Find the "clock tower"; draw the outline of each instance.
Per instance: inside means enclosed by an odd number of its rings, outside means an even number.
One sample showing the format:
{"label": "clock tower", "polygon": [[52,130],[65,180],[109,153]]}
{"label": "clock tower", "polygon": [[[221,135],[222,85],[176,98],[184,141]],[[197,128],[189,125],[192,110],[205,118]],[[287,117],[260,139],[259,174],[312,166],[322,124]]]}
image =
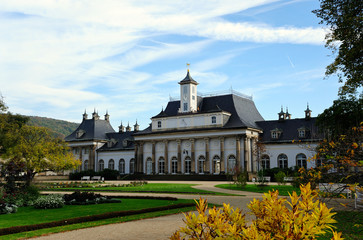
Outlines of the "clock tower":
{"label": "clock tower", "polygon": [[190,76],[189,69],[188,69],[186,77],[181,81],[179,82],[180,86],[180,106],[179,113],[197,112],[197,87],[198,83]]}

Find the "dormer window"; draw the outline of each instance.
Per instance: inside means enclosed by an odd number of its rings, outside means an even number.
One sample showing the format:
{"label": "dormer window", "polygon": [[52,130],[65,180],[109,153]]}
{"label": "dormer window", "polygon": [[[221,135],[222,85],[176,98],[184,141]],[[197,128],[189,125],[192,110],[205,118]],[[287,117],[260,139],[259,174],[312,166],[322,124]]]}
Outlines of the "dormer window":
{"label": "dormer window", "polygon": [[161,128],[162,125],[161,121],[158,121],[157,124],[158,128]]}
{"label": "dormer window", "polygon": [[212,124],[216,124],[216,116],[212,116],[211,119]]}
{"label": "dormer window", "polygon": [[112,139],[107,142],[107,147],[110,148],[114,146],[117,142],[115,139]]}
{"label": "dormer window", "polygon": [[277,129],[271,130],[271,137],[272,139],[276,139],[280,138],[281,134],[282,134],[282,130],[275,128]]}
{"label": "dormer window", "polygon": [[76,132],[76,138],[81,138],[85,133],[85,131],[84,130],[80,130]]}
{"label": "dormer window", "polygon": [[305,130],[300,130],[298,131],[299,137],[300,138],[304,138],[305,136]]}
{"label": "dormer window", "polygon": [[127,138],[125,139],[124,139],[122,143],[123,145],[123,147],[127,147],[129,143],[131,140]]}
{"label": "dormer window", "polygon": [[304,127],[302,127],[298,129],[298,136],[299,138],[303,138],[307,137],[308,129]]}

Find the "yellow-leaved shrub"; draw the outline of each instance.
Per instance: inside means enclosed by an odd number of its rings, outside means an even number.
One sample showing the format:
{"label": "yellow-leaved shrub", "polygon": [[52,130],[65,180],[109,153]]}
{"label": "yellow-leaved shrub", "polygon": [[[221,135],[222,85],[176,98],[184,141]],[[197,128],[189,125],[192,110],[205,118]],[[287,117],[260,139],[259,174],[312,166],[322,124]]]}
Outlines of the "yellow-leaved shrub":
{"label": "yellow-leaved shrub", "polygon": [[319,202],[317,192],[311,189],[310,183],[300,187],[302,193],[298,196],[295,191],[290,197],[290,202],[285,198],[278,198],[278,191],[274,191],[264,194],[263,200],[258,200],[254,199],[248,206],[255,218],[250,225],[246,224],[245,216],[238,208],[234,209],[225,203],[222,208],[216,208],[208,209],[206,200],[202,199],[196,202],[196,208],[199,214],[189,213],[185,214],[185,221],[186,225],[172,235],[170,239],[174,240],[187,239],[226,239],[271,240],[273,239],[280,240],[316,239],[316,237],[329,231],[333,231],[333,240],[343,239],[340,233],[334,232],[331,224],[336,222],[332,217],[335,214],[323,203]]}

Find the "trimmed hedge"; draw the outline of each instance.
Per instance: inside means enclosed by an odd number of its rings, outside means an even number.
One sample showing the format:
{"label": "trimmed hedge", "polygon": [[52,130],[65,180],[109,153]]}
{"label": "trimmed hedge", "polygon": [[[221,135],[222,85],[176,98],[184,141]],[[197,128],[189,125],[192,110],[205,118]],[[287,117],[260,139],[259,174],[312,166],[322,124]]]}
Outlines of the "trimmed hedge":
{"label": "trimmed hedge", "polygon": [[0,229],[0,236],[5,235],[18,233],[22,232],[31,231],[47,228],[62,226],[85,222],[96,221],[111,218],[128,216],[146,213],[162,211],[181,208],[195,206],[195,203],[180,203],[178,204],[159,207],[150,208],[138,210],[123,211],[111,212],[107,213],[81,217],[62,220],[45,223],[29,225],[9,227],[10,228],[4,228]]}

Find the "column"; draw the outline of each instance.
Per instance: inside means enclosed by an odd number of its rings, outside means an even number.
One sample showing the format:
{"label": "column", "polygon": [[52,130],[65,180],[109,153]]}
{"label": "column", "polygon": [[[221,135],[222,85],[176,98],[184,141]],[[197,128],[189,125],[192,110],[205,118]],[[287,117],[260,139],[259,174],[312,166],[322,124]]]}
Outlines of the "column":
{"label": "column", "polygon": [[237,135],[236,140],[236,161],[238,168],[241,167],[241,149],[240,136]]}
{"label": "column", "polygon": [[191,145],[191,173],[196,173],[195,162],[195,143],[194,139],[190,139]]}
{"label": "column", "polygon": [[152,145],[152,174],[153,174],[157,173],[155,171],[155,164],[156,166],[155,159],[155,143],[153,140]]}
{"label": "column", "polygon": [[211,172],[210,162],[209,155],[209,138],[205,138],[205,154],[206,158],[205,163],[205,171],[211,173],[209,174],[213,174]]}
{"label": "column", "polygon": [[177,153],[178,151],[177,156],[178,154],[177,158],[178,157],[177,171],[178,173],[182,173],[182,171],[181,166],[182,168],[181,161],[182,161],[181,156],[181,141],[179,140],[177,140]]}
{"label": "column", "polygon": [[168,149],[168,140],[164,140],[163,143],[164,141],[164,149],[165,165],[165,174],[168,174],[169,170],[169,166],[168,162],[169,164]]}
{"label": "column", "polygon": [[220,137],[220,156],[221,160],[220,165],[221,169],[221,173],[226,173],[226,169],[225,166],[227,161],[226,160],[224,154],[224,137]]}
{"label": "column", "polygon": [[[140,169],[139,165],[140,163],[138,157],[138,143],[135,142],[134,144],[135,148],[134,152],[135,166],[135,173],[139,173],[139,169]],[[115,159],[115,166],[117,163],[117,159]],[[116,166],[115,167],[116,169]]]}
{"label": "column", "polygon": [[144,173],[144,168],[143,153],[143,142],[139,142],[138,145],[138,149],[137,160],[139,168],[138,167],[138,172],[143,173]]}
{"label": "column", "polygon": [[244,170],[248,171],[248,167],[247,169],[248,163],[247,165],[249,157],[248,152],[248,143],[247,136],[244,136]]}

